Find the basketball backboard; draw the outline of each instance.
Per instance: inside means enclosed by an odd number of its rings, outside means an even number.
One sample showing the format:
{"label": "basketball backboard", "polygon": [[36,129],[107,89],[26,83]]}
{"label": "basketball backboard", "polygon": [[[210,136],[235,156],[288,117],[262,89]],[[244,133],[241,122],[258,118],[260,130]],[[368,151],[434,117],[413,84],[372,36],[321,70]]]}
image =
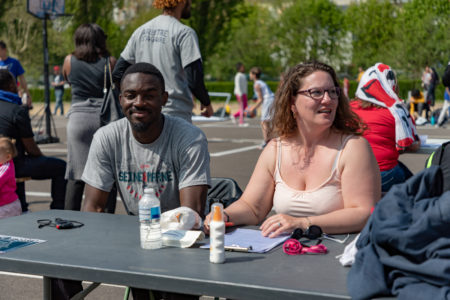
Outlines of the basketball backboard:
{"label": "basketball backboard", "polygon": [[65,0],[27,0],[27,11],[31,14],[38,18],[42,19],[46,17],[54,17],[64,15],[65,7]]}

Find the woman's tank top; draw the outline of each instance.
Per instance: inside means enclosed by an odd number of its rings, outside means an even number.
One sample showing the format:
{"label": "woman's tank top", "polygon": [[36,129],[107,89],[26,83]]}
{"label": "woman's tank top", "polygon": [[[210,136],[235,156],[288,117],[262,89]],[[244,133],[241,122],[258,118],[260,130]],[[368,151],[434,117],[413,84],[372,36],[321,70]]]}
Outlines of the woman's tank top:
{"label": "woman's tank top", "polygon": [[[71,85],[72,97],[72,104],[84,101],[89,98],[103,98],[103,94],[105,75],[105,69],[107,58],[103,57],[94,63],[90,63],[77,59],[73,54],[71,57],[71,69],[68,80]],[[109,79],[109,71],[107,70],[106,78],[107,88],[110,86]]]}
{"label": "woman's tank top", "polygon": [[347,136],[341,145],[333,164],[330,176],[319,186],[311,190],[307,190],[303,191],[294,189],[288,186],[283,180],[280,173],[281,163],[281,142],[279,138],[277,142],[278,152],[275,173],[275,190],[273,198],[273,205],[276,213],[281,213],[296,217],[302,217],[326,214],[344,207],[341,190],[340,172],[338,166],[339,161],[342,151],[346,143],[352,136]]}

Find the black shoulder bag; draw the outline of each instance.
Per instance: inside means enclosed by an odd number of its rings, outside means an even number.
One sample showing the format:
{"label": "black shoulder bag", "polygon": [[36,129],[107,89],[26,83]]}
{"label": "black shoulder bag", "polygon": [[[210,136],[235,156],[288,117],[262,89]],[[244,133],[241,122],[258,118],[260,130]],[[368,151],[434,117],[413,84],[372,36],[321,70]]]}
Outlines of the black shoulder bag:
{"label": "black shoulder bag", "polygon": [[[112,79],[112,75],[110,63],[108,56],[105,66],[104,89],[104,96],[101,108],[100,115],[100,127],[108,124],[119,119],[123,118],[124,116],[119,100],[119,92]],[[111,84],[109,89],[107,91],[107,84],[106,86],[107,76],[107,67],[108,67],[110,82]]]}

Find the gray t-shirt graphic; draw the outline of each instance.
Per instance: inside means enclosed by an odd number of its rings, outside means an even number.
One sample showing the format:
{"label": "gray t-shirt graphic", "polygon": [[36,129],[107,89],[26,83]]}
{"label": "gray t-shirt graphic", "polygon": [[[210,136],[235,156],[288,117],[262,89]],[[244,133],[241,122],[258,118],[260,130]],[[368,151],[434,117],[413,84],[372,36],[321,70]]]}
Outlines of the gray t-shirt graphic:
{"label": "gray t-shirt graphic", "polygon": [[110,191],[115,180],[119,183],[119,189],[124,198],[128,211],[134,214],[138,214],[138,202],[142,196],[144,185],[155,189],[157,195],[161,202],[161,208],[163,212],[180,206],[179,190],[186,187],[198,185],[210,185],[210,160],[206,138],[203,132],[198,128],[184,120],[166,115],[163,130],[159,138],[150,144],[141,144],[134,137],[128,120],[124,118],[99,129],[95,134],[90,148],[89,155],[82,178],[84,182],[98,189],[105,191]]}
{"label": "gray t-shirt graphic", "polygon": [[133,33],[121,55],[122,58],[131,63],[146,62],[155,65],[161,72],[165,80],[165,84],[169,97],[167,104],[163,108],[163,113],[180,117],[190,122],[191,120],[193,105],[192,96],[184,70],[184,67],[201,58],[197,35],[193,29],[183,24],[175,18],[167,15],[160,15],[141,26]]}

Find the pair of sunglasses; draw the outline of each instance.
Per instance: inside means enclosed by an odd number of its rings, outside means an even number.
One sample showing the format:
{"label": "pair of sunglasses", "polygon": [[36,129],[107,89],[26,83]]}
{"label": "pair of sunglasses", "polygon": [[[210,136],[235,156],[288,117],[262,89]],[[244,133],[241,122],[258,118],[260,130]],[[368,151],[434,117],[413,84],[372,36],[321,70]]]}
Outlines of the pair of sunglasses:
{"label": "pair of sunglasses", "polygon": [[290,238],[293,239],[299,240],[300,238],[305,237],[310,240],[314,240],[320,238],[322,235],[323,233],[322,228],[316,225],[312,225],[305,231],[304,231],[300,228],[295,229]]}

